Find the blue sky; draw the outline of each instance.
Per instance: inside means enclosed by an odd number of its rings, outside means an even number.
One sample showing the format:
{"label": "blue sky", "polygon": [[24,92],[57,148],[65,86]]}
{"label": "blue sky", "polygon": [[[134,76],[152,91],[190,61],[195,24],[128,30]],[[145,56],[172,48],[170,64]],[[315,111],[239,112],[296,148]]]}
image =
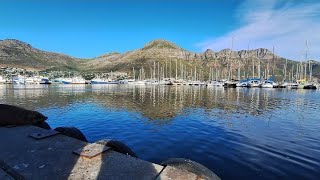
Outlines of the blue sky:
{"label": "blue sky", "polygon": [[299,59],[304,48],[304,41],[308,40],[309,44],[310,56],[319,59],[320,53],[320,34],[314,34],[320,31],[320,4],[316,1],[281,0],[231,0],[225,1],[203,0],[113,0],[106,1],[100,0],[57,0],[53,1],[27,0],[1,0],[0,11],[0,39],[12,38],[21,40],[29,43],[35,47],[46,50],[64,53],[72,56],[86,58],[98,56],[102,54],[114,51],[123,52],[140,48],[149,41],[156,39],[165,39],[173,42],[189,50],[199,52],[211,47],[215,51],[231,47],[231,40],[234,36],[234,49],[246,49],[249,43],[251,48],[265,47],[270,49],[275,46],[277,54],[294,59]]}

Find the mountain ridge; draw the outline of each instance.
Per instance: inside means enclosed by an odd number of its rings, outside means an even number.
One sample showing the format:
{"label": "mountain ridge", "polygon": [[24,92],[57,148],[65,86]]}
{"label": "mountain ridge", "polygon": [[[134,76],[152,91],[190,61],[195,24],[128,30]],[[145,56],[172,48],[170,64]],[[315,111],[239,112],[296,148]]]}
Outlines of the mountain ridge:
{"label": "mountain ridge", "polygon": [[[97,57],[82,60],[82,59],[59,53],[50,52],[35,48],[30,44],[14,39],[7,39],[5,40],[0,40],[0,65],[3,66],[22,67],[43,70],[49,69],[52,70],[57,70],[92,71],[116,71],[131,72],[132,68],[138,69],[144,67],[147,73],[152,70],[154,62],[156,62],[163,66],[169,61],[177,60],[185,66],[190,68],[196,66],[203,69],[207,72],[210,66],[211,67],[219,68],[226,72],[226,68],[231,62],[231,71],[235,71],[238,66],[249,73],[252,62],[256,61],[256,66],[259,61],[262,68],[274,65],[274,70],[281,74],[285,58],[275,55],[269,50],[265,48],[259,48],[251,50],[246,50],[234,51],[228,48],[217,51],[208,49],[204,52],[200,53],[188,51],[169,41],[158,39],[149,42],[139,49],[122,53],[114,52],[104,54]],[[295,66],[298,62],[296,61],[288,60],[289,64],[291,63],[291,67]],[[320,74],[320,69],[319,62],[314,63],[319,72],[313,74]]]}

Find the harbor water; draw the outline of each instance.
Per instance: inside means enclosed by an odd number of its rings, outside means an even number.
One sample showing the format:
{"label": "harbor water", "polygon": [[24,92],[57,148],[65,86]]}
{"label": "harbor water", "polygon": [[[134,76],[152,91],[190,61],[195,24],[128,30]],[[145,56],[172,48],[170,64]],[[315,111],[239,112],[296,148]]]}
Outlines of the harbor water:
{"label": "harbor water", "polygon": [[320,175],[320,90],[311,90],[244,88],[219,88],[195,86],[166,86],[152,85],[148,86],[118,85],[5,85],[0,85],[0,102],[39,111],[48,117],[47,121],[52,128],[60,126],[73,126],[79,128],[91,143],[103,139],[113,139],[121,141],[126,144],[142,159],[157,163],[161,163],[169,158],[178,157],[194,160],[206,166],[223,179],[318,179]]}

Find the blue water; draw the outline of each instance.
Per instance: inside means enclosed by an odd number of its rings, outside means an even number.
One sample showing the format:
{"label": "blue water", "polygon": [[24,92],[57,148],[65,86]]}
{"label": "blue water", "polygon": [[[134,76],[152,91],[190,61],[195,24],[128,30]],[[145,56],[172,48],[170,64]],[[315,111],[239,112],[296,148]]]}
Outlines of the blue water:
{"label": "blue water", "polygon": [[0,102],[17,105],[38,111],[49,117],[48,122],[52,128],[60,126],[75,126],[83,132],[91,143],[101,139],[115,139],[124,142],[142,159],[158,163],[172,157],[178,157],[187,158],[198,162],[208,167],[223,179],[240,179],[244,178],[257,179],[318,179],[320,175],[320,91],[312,90],[262,89],[232,89],[180,86],[137,86],[115,85],[45,85],[23,86],[0,85]]}

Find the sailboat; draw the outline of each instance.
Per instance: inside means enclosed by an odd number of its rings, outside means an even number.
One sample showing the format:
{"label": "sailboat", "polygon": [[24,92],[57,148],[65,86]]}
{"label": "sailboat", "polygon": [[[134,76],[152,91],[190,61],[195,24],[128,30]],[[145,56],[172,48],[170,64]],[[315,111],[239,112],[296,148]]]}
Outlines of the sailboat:
{"label": "sailboat", "polygon": [[[305,85],[303,88],[304,89],[317,89],[317,88],[312,82],[312,67],[310,59],[309,62],[308,59],[308,45],[306,40],[306,52],[305,57],[307,62],[308,61],[309,69],[309,80]],[[305,74],[305,78],[307,78],[306,76]],[[306,70],[305,71],[306,73]]]}
{"label": "sailboat", "polygon": [[229,52],[228,54],[227,52],[227,64],[228,70],[227,68],[228,74],[228,76],[227,81],[225,81],[223,86],[226,88],[236,88],[237,86],[237,81],[233,80],[232,77],[232,60],[230,63],[230,57],[232,52],[233,46],[233,37],[232,39],[232,43],[231,48]]}

